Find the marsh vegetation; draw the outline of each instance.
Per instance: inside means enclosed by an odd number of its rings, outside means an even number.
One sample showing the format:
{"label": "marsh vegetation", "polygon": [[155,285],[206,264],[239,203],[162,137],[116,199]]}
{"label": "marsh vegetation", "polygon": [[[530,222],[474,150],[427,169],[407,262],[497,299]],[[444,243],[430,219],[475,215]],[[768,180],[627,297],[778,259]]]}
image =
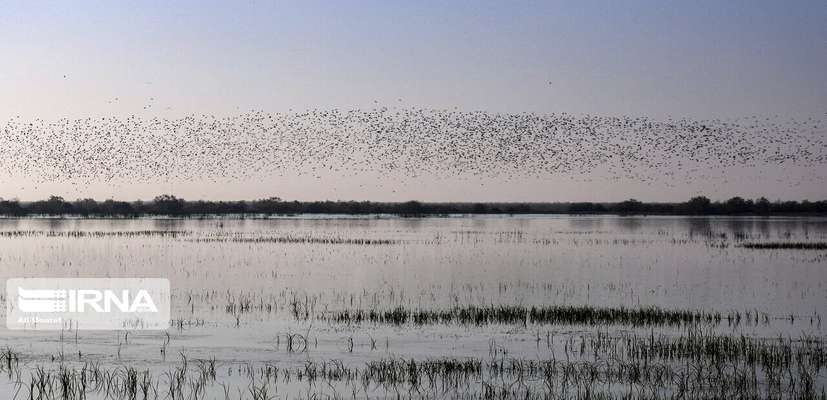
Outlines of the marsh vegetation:
{"label": "marsh vegetation", "polygon": [[816,218],[553,217],[385,218],[338,219],[311,216],[288,219],[236,220],[167,220],[8,219],[0,221],[0,269],[4,278],[26,276],[160,276],[173,281],[173,318],[169,331],[0,331],[0,397],[21,399],[130,399],[421,398],[507,399],[825,398],[827,350],[821,319],[827,310],[826,264],[827,220]]}

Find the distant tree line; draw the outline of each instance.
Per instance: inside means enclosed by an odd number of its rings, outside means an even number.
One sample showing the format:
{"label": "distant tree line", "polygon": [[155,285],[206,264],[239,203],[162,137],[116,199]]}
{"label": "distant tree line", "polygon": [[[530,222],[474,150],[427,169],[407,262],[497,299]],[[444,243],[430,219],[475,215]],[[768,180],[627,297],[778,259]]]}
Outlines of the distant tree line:
{"label": "distant tree line", "polygon": [[321,214],[394,214],[406,216],[456,214],[624,214],[701,215],[779,215],[802,214],[827,214],[827,200],[817,201],[770,201],[763,197],[756,200],[734,197],[723,202],[713,201],[703,196],[695,197],[685,202],[673,203],[643,202],[633,199],[612,203],[576,202],[534,203],[499,203],[495,202],[477,203],[472,202],[446,203],[410,201],[406,202],[334,201],[285,201],[276,197],[250,201],[189,201],[170,195],[160,195],[149,201],[128,201],[82,199],[67,201],[58,196],[51,196],[46,200],[27,202],[0,199],[0,216],[64,215],[132,217],[158,215],[182,217],[224,214],[255,214],[274,215],[316,213]]}

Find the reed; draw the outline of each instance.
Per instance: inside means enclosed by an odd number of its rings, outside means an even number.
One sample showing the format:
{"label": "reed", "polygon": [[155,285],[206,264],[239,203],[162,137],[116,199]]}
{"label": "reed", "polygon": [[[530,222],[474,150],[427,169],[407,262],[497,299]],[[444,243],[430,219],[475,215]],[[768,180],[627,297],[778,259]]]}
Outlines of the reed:
{"label": "reed", "polygon": [[320,319],[338,323],[360,324],[365,323],[402,325],[410,323],[416,325],[441,324],[481,325],[498,324],[510,324],[526,326],[530,324],[565,324],[598,325],[614,324],[633,326],[664,326],[705,325],[716,326],[722,323],[737,324],[746,321],[738,311],[725,314],[713,311],[689,310],[670,310],[652,306],[636,308],[550,305],[552,306],[490,305],[492,306],[466,306],[440,310],[423,310],[409,309],[401,306],[388,310],[347,310],[330,312],[319,315]]}
{"label": "reed", "polygon": [[748,243],[742,243],[740,247],[751,249],[780,249],[803,250],[827,250],[827,242],[752,242]]}

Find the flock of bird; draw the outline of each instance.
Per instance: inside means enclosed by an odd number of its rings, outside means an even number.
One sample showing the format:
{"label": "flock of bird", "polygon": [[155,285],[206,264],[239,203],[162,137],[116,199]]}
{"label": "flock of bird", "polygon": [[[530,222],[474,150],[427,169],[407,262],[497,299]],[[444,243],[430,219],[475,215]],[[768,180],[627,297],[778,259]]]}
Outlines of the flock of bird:
{"label": "flock of bird", "polygon": [[366,172],[403,176],[444,175],[498,177],[502,179],[564,175],[576,177],[595,176],[616,179],[692,181],[711,171],[726,172],[730,167],[771,168],[785,164],[809,168],[823,168],[827,162],[827,133],[820,119],[782,120],[757,116],[736,121],[677,119],[655,120],[645,117],[556,114],[468,112],[436,109],[378,107],[366,110],[315,109],[302,112],[276,113],[253,111],[226,117],[195,115],[171,119],[132,116],[58,120],[52,121],[13,118],[0,127],[0,173],[22,176],[29,180],[82,182],[235,179],[286,173],[357,175]]}

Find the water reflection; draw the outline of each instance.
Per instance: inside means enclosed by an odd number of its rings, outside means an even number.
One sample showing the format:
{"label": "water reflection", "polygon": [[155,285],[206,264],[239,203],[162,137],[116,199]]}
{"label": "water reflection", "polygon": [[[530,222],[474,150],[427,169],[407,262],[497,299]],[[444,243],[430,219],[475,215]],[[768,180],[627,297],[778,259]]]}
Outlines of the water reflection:
{"label": "water reflection", "polygon": [[823,288],[827,286],[824,251],[752,250],[738,247],[743,240],[824,241],[827,225],[824,218],[549,216],[487,216],[456,218],[318,218],[310,216],[296,219],[215,219],[193,220],[171,219],[108,220],[0,219],[0,277],[73,276],[154,276],[171,278],[179,290],[223,290],[233,288],[257,291],[288,290],[315,296],[341,298],[369,298],[379,306],[401,301],[397,296],[391,301],[376,293],[406,293],[405,300],[416,304],[507,303],[653,304],[669,307],[728,309],[756,308],[781,313],[827,311]]}

